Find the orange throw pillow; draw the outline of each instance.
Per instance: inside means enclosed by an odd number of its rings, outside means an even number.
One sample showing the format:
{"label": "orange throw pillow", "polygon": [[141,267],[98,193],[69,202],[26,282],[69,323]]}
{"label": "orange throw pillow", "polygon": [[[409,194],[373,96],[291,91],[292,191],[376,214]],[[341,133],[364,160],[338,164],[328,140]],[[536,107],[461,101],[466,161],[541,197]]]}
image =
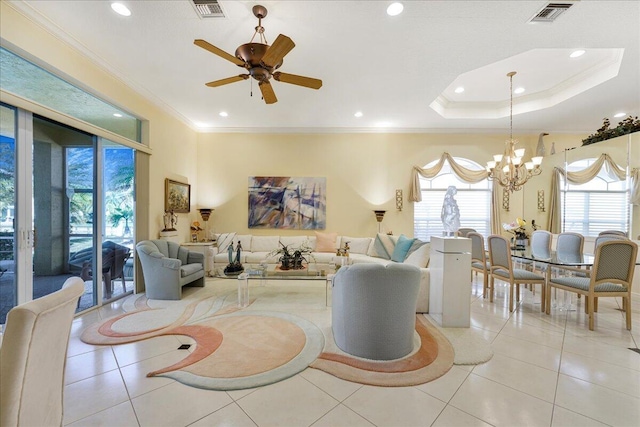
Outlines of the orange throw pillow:
{"label": "orange throw pillow", "polygon": [[315,252],[336,252],[336,245],[337,233],[327,233],[315,232],[316,236],[316,247]]}

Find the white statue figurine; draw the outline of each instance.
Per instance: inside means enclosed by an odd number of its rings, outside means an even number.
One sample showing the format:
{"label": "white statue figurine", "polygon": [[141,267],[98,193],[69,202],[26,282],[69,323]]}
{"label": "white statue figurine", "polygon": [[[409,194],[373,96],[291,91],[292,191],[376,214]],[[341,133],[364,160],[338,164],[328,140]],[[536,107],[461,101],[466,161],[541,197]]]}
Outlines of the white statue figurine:
{"label": "white statue figurine", "polygon": [[455,236],[460,226],[460,211],[454,196],[457,192],[456,186],[449,186],[445,195],[441,215],[441,219],[443,223],[444,232],[443,236]]}

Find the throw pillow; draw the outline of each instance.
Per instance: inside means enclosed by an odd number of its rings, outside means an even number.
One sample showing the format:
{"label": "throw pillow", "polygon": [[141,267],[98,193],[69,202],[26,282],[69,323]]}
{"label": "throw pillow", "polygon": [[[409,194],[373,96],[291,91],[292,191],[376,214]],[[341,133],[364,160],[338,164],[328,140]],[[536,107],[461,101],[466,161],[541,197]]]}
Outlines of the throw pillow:
{"label": "throw pillow", "polygon": [[381,233],[378,233],[374,241],[370,246],[367,255],[384,259],[390,260],[395,247],[396,241],[399,239],[395,236],[389,235]]}
{"label": "throw pillow", "polygon": [[406,264],[413,265],[420,268],[426,268],[429,266],[430,256],[430,243],[426,242],[420,242],[423,244],[419,246],[420,247],[407,256],[403,263]]}
{"label": "throw pillow", "polygon": [[220,252],[223,252],[227,250],[228,246],[232,243],[236,233],[234,232],[230,233],[225,233],[221,234],[218,236],[217,245],[219,249]]}
{"label": "throw pillow", "polygon": [[395,262],[403,262],[405,259],[409,250],[413,244],[415,240],[414,238],[407,238],[404,234],[400,235],[392,253],[391,260]]}
{"label": "throw pillow", "polygon": [[337,233],[329,233],[315,232],[316,236],[316,247],[315,252],[336,252],[337,247],[336,244],[337,237]]}
{"label": "throw pillow", "polygon": [[368,237],[360,238],[345,236],[341,236],[341,246],[344,247],[345,243],[348,242],[350,249],[350,253],[355,254],[367,254],[369,247],[371,243],[372,239]]}
{"label": "throw pillow", "polygon": [[411,247],[407,253],[406,257],[408,257],[421,247],[428,244],[428,242],[421,241],[421,240],[416,238],[413,243]]}

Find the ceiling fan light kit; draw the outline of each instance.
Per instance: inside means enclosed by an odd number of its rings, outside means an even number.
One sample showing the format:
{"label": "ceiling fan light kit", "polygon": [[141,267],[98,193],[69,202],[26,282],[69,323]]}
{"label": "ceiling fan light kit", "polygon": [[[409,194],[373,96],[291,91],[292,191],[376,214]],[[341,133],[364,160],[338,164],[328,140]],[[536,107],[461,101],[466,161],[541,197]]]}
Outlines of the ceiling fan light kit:
{"label": "ceiling fan light kit", "polygon": [[[257,5],[252,8],[253,13],[258,19],[258,24],[255,28],[255,32],[249,43],[242,44],[236,50],[234,56],[215,46],[201,39],[194,40],[194,44],[226,60],[246,69],[249,74],[243,74],[206,83],[207,87],[216,87],[247,79],[251,77],[257,80],[265,103],[270,104],[277,102],[277,98],[270,82],[271,78],[277,81],[318,90],[322,85],[322,81],[318,79],[275,71],[282,66],[284,57],[295,47],[295,43],[288,37],[282,34],[278,35],[273,44],[269,45],[264,34],[264,28],[261,24],[262,19],[267,16],[267,9],[263,6]],[[255,37],[259,36],[260,42],[254,42]]]}

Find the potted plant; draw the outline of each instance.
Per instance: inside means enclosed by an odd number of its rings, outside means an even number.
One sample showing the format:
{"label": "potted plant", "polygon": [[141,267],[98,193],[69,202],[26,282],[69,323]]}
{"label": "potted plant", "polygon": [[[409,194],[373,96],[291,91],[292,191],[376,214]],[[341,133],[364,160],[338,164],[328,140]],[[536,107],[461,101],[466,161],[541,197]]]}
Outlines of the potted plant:
{"label": "potted plant", "polygon": [[299,269],[305,269],[303,262],[308,262],[307,256],[313,259],[312,249],[307,242],[303,243],[298,249],[291,249],[289,245],[285,245],[281,242],[278,243],[282,246],[269,253],[269,257],[279,255],[278,261],[281,264],[279,268],[282,270]]}

